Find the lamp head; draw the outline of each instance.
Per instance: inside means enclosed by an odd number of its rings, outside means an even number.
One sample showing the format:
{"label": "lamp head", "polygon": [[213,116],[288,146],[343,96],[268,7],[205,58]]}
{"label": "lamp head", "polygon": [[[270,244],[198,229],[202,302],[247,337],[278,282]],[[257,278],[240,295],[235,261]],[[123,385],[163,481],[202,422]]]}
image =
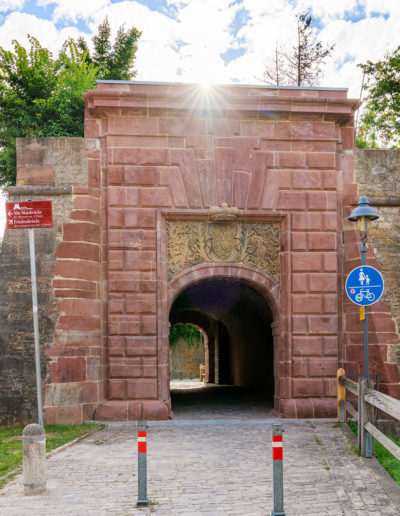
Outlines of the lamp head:
{"label": "lamp head", "polygon": [[379,216],[376,209],[370,206],[368,196],[360,196],[357,207],[353,209],[353,210],[347,220],[353,221],[357,221],[364,217],[369,220],[375,220],[379,218]]}

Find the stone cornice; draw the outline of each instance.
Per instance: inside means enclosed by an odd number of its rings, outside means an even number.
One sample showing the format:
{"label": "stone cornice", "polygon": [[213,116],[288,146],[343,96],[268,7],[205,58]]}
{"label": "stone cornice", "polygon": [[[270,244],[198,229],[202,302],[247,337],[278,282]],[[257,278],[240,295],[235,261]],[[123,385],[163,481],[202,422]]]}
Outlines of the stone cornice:
{"label": "stone cornice", "polygon": [[72,186],[68,185],[62,186],[50,186],[28,185],[24,186],[20,185],[18,186],[12,186],[7,189],[7,193],[8,193],[10,197],[19,196],[38,195],[53,196],[72,195]]}
{"label": "stone cornice", "polygon": [[239,113],[248,112],[251,118],[268,118],[275,119],[279,113],[279,119],[301,119],[304,114],[309,118],[310,114],[323,120],[336,121],[341,124],[350,122],[355,111],[360,106],[360,101],[356,99],[348,99],[346,90],[285,88],[280,89],[253,87],[248,87],[233,85],[215,86],[205,89],[196,84],[165,84],[117,83],[98,83],[98,90],[91,90],[84,94],[86,105],[91,115],[106,117],[114,111],[122,109],[135,109],[151,116],[152,111],[159,113],[163,109],[163,116],[168,116],[168,112],[182,111],[203,113],[213,111],[217,112],[222,111],[233,116],[235,112]]}

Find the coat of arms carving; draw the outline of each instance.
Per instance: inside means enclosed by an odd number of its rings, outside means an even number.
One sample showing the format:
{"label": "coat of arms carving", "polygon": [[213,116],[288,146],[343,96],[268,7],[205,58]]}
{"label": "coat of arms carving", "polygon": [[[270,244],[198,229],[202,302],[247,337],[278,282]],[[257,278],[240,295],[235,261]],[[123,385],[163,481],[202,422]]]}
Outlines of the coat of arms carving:
{"label": "coat of arms carving", "polygon": [[171,220],[167,222],[168,248],[168,278],[171,279],[185,269],[201,263],[220,262],[241,263],[249,265],[266,272],[279,281],[280,271],[279,248],[279,223],[275,222],[244,223],[220,216],[209,221],[177,221]]}
{"label": "coat of arms carving", "polygon": [[229,223],[222,222],[218,223],[212,223],[208,225],[207,238],[205,247],[207,255],[211,261],[223,261],[236,262],[240,254],[240,238],[239,225],[236,223]]}

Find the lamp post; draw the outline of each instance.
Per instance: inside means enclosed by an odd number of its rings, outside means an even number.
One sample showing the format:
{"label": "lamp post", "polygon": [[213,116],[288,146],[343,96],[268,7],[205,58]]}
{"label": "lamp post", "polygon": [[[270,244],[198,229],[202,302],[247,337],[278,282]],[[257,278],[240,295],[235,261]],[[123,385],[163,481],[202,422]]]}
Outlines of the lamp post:
{"label": "lamp post", "polygon": [[[370,206],[368,197],[362,195],[359,199],[357,207],[354,208],[348,219],[357,222],[357,228],[360,234],[361,246],[361,265],[366,266],[366,258],[367,250],[366,243],[368,235],[369,224],[371,220],[377,220],[379,217],[376,209]],[[368,329],[367,306],[359,308],[364,310],[363,329],[364,357],[364,378],[369,378],[368,347]]]}

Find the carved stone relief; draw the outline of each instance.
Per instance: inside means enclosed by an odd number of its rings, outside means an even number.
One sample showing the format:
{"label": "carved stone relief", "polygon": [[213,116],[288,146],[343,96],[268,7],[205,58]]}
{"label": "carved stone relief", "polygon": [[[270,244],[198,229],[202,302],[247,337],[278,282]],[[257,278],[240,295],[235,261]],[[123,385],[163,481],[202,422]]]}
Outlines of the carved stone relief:
{"label": "carved stone relief", "polygon": [[222,262],[242,263],[256,268],[267,273],[278,281],[280,276],[279,253],[279,223],[247,223],[231,222],[167,221],[168,245],[168,279],[170,280],[180,272],[188,268],[201,263]]}

